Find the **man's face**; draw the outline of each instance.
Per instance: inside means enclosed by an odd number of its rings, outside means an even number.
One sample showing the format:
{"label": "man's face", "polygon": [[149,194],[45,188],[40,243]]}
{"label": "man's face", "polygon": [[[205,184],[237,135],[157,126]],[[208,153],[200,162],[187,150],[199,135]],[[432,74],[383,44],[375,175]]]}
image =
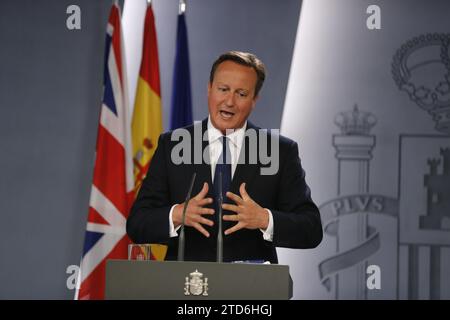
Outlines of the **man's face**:
{"label": "man's face", "polygon": [[215,72],[213,82],[208,84],[208,106],[212,124],[219,130],[225,133],[226,129],[237,129],[242,127],[255,105],[257,99],[254,95],[257,78],[257,74],[253,68],[241,65],[231,61],[225,61],[217,67]]}

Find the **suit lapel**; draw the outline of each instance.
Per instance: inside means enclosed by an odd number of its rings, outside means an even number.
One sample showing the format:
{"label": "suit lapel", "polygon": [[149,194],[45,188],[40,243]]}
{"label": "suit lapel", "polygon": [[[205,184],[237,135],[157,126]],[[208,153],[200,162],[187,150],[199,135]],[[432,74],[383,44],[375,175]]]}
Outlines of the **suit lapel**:
{"label": "suit lapel", "polygon": [[[208,145],[208,140],[203,140],[202,138],[202,160],[200,164],[196,163],[194,167],[197,174],[196,183],[199,187],[199,191],[202,187],[204,182],[208,182],[209,190],[208,192],[209,196],[213,195],[212,183],[211,170],[209,162],[209,152],[204,152]],[[202,128],[201,132],[203,136],[207,129],[207,119],[204,119],[201,124]],[[203,159],[204,154],[207,159]],[[191,149],[196,153],[195,149]],[[196,139],[192,139],[193,141]]]}
{"label": "suit lapel", "polygon": [[[258,155],[256,163],[250,163],[251,158],[249,153],[251,149],[249,145],[250,140],[248,140],[244,137],[243,144],[239,156],[239,161],[234,174],[230,188],[232,192],[239,195],[239,188],[244,181],[248,186],[252,181],[257,175],[257,172],[260,168],[259,160]],[[258,128],[248,121],[246,130],[258,130]],[[257,143],[259,143],[259,138],[257,134]]]}

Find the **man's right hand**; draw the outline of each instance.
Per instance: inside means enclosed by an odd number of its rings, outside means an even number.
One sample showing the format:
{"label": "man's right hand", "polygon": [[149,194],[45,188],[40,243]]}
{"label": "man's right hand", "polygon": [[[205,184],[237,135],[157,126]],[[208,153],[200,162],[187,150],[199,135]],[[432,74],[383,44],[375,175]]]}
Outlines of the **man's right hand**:
{"label": "man's right hand", "polygon": [[[205,182],[201,191],[189,201],[186,211],[185,221],[185,225],[193,227],[207,237],[209,237],[209,234],[202,225],[213,226],[214,222],[202,216],[206,214],[210,215],[214,214],[214,209],[208,208],[203,207],[213,202],[213,198],[205,198],[208,192],[208,183]],[[173,223],[175,228],[182,224],[182,217],[183,213],[184,203],[182,203],[175,206],[172,215]]]}

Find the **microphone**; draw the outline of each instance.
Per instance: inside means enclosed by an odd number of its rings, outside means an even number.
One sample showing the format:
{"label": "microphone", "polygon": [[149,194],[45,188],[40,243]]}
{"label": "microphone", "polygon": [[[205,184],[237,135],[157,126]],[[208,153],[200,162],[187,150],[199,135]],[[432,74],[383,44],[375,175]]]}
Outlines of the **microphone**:
{"label": "microphone", "polygon": [[219,171],[219,182],[218,187],[219,191],[218,204],[218,223],[217,244],[217,257],[216,262],[220,262],[219,263],[223,262],[223,244],[222,223],[222,206],[223,202],[222,187],[222,171]]}
{"label": "microphone", "polygon": [[185,225],[185,219],[187,207],[190,200],[192,191],[196,176],[196,172],[194,172],[192,176],[190,185],[185,201],[182,216],[182,221],[180,233],[178,243],[178,261],[184,261],[184,257],[185,237],[184,229]]}

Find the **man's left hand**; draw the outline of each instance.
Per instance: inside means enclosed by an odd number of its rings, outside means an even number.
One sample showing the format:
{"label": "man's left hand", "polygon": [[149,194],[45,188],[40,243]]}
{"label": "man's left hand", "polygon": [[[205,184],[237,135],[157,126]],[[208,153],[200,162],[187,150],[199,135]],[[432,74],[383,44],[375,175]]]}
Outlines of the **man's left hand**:
{"label": "man's left hand", "polygon": [[234,215],[223,215],[223,220],[228,221],[235,221],[238,223],[225,231],[225,236],[244,228],[251,229],[267,229],[269,221],[269,214],[267,210],[263,208],[249,196],[245,188],[245,183],[242,183],[239,190],[240,192],[240,196],[228,191],[225,195],[236,203],[236,205],[230,204],[223,204],[221,208],[237,213]]}

